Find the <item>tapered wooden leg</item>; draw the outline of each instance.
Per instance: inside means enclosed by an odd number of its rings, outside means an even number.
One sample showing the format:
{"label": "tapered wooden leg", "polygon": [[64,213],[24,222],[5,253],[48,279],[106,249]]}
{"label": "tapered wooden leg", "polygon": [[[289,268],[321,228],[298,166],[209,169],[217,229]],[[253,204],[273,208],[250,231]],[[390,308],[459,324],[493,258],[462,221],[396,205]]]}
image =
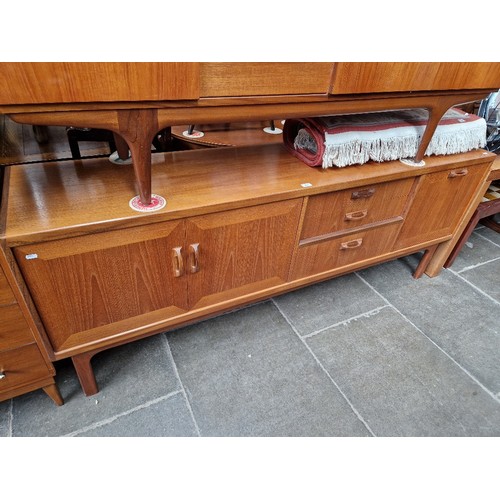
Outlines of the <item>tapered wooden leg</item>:
{"label": "tapered wooden leg", "polygon": [[469,238],[474,230],[479,221],[480,216],[477,210],[476,211],[458,240],[456,244],[443,266],[444,268],[448,268],[452,266],[456,258],[460,252],[462,248]]}
{"label": "tapered wooden leg", "polygon": [[151,204],[151,145],[154,137],[158,130],[158,114],[156,109],[137,109],[135,110],[122,110],[118,111],[118,121],[120,134],[126,141],[131,153],[139,196],[142,203],[147,206]]}
{"label": "tapered wooden leg", "polygon": [[83,391],[87,397],[99,392],[94,373],[91,364],[91,360],[95,352],[90,352],[77,355],[72,357],[72,361]]}
{"label": "tapered wooden leg", "polygon": [[432,258],[434,254],[437,249],[438,245],[435,245],[425,250],[423,257],[421,259],[417,268],[413,274],[414,279],[419,279],[424,273],[428,264]]}
{"label": "tapered wooden leg", "polygon": [[129,147],[127,143],[119,134],[115,133],[113,133],[113,135],[115,143],[118,156],[121,160],[127,160],[129,157]]}
{"label": "tapered wooden leg", "polygon": [[426,150],[433,136],[439,122],[443,116],[446,112],[448,108],[444,109],[444,108],[439,107],[429,109],[429,113],[428,122],[415,157],[414,159],[415,163],[417,163],[423,160]]}
{"label": "tapered wooden leg", "polygon": [[48,386],[43,387],[44,392],[53,400],[56,405],[61,406],[64,404],[63,398],[62,397],[56,384],[55,383]]}

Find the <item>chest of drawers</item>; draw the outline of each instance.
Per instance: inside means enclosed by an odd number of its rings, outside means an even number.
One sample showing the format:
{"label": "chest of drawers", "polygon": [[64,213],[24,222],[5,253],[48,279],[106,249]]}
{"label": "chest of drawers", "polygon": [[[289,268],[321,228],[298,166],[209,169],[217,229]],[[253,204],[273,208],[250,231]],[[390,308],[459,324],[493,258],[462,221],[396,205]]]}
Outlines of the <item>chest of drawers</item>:
{"label": "chest of drawers", "polygon": [[23,312],[23,307],[27,307],[14,281],[7,279],[7,273],[11,272],[7,265],[4,252],[0,250],[0,313],[1,318],[0,327],[0,401],[34,390],[42,388],[56,404],[61,405],[63,402],[53,378],[55,372],[52,365],[37,342],[33,328],[29,326],[30,316]]}

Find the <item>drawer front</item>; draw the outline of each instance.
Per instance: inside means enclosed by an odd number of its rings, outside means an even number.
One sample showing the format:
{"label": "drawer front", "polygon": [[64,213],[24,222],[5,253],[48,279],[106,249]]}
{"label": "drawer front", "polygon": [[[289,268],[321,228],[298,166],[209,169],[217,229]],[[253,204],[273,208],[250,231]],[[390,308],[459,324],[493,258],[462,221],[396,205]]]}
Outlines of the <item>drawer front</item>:
{"label": "drawer front", "polygon": [[348,234],[323,241],[319,243],[301,245],[297,250],[292,269],[291,280],[298,279],[329,271],[356,263],[360,263],[368,259],[390,252],[401,226],[400,222],[392,224],[370,230]]}
{"label": "drawer front", "polygon": [[17,348],[33,342],[33,336],[26,321],[23,316],[21,311],[17,303],[12,305],[6,306],[0,308],[0,313],[2,316],[2,320],[0,324],[0,351]]}
{"label": "drawer front", "polygon": [[368,226],[389,220],[402,220],[407,198],[414,181],[413,178],[401,180],[330,193],[317,195],[309,197],[301,234],[301,240],[312,239],[316,237],[343,231],[347,231],[364,226]]}
{"label": "drawer front", "polygon": [[2,269],[0,267],[0,306],[15,303],[16,301],[10,286]]}
{"label": "drawer front", "polygon": [[31,344],[21,348],[0,352],[0,391],[9,390],[28,383],[50,376],[52,376],[36,344]]}

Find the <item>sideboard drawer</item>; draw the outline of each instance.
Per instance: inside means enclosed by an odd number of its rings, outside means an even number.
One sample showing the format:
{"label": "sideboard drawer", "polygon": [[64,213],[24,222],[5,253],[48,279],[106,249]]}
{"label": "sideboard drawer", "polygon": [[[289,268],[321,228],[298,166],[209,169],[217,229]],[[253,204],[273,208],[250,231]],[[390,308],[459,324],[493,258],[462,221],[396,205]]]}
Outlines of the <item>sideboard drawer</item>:
{"label": "sideboard drawer", "polygon": [[400,222],[369,230],[346,234],[316,243],[300,245],[296,252],[291,274],[291,280],[298,279],[332,270],[356,263],[390,252],[401,226]]}
{"label": "sideboard drawer", "polygon": [[0,306],[11,304],[16,302],[16,301],[10,286],[2,269],[0,267]]}
{"label": "sideboard drawer", "polygon": [[11,304],[13,305],[5,306],[0,308],[0,313],[2,316],[2,320],[0,324],[0,351],[17,348],[30,343],[33,342],[33,336],[26,321],[23,316],[22,312],[17,304]]}
{"label": "sideboard drawer", "polygon": [[301,234],[301,240],[305,240],[319,236],[345,231],[364,226],[369,226],[383,221],[402,220],[407,198],[415,179],[410,178],[352,189],[316,195],[309,197]]}
{"label": "sideboard drawer", "polygon": [[20,348],[0,352],[0,392],[7,390],[12,389],[36,380],[51,376],[50,372],[36,344],[31,344]]}

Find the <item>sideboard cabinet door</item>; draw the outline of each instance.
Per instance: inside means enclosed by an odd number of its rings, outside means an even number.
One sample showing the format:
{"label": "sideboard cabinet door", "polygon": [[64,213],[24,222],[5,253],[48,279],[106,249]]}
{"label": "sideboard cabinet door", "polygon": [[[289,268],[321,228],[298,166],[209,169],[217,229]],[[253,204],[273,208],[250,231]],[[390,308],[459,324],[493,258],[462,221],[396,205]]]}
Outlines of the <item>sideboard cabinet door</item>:
{"label": "sideboard cabinet door", "polygon": [[480,184],[483,180],[488,166],[474,165],[423,175],[420,179],[415,196],[396,243],[396,249],[408,247],[452,235],[476,193]]}
{"label": "sideboard cabinet door", "polygon": [[15,249],[15,254],[55,352],[62,351],[105,338],[109,338],[182,313],[187,309],[187,286],[180,253],[185,234],[184,221],[173,221],[23,246]]}
{"label": "sideboard cabinet door", "polygon": [[190,308],[201,308],[286,283],[296,237],[302,203],[302,198],[286,201],[227,211],[222,213],[190,218],[186,220],[187,271],[190,275],[188,291]]}

